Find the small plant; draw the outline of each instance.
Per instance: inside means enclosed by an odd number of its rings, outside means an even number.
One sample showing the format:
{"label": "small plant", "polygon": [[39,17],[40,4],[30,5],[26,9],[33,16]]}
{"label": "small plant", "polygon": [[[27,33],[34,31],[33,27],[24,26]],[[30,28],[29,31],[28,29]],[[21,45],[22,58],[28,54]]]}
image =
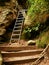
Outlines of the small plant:
{"label": "small plant", "polygon": [[40,24],[38,23],[36,24],[35,25],[35,26],[26,27],[23,32],[22,34],[23,38],[27,39],[31,39],[31,38],[36,36],[37,32],[39,29]]}
{"label": "small plant", "polygon": [[23,36],[23,38],[28,39],[31,37],[31,29],[27,27],[28,28],[25,28],[22,34]]}

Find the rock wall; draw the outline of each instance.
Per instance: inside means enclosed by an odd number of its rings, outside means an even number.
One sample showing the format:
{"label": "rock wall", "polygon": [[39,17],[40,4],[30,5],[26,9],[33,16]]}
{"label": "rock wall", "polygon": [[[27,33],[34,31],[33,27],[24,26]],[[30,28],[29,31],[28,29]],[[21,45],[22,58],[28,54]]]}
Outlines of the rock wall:
{"label": "rock wall", "polygon": [[10,29],[11,26],[12,28],[14,21],[15,23],[16,16],[17,18],[17,13],[18,13],[17,9],[13,8],[16,6],[15,1],[13,5],[13,0],[12,2],[10,1],[11,2],[7,2],[6,1],[5,6],[0,6],[0,44],[2,40],[3,43],[2,38],[3,40],[5,35],[7,39],[8,37],[6,35],[6,31],[8,34],[9,32],[10,31],[7,32],[8,28]]}

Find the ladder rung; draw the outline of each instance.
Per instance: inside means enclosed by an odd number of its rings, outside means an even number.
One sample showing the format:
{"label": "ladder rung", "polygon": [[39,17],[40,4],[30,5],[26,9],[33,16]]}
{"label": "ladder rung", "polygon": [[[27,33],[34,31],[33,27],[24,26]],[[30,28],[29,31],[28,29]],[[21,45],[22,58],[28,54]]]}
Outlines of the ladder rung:
{"label": "ladder rung", "polygon": [[25,18],[17,18],[17,20],[23,20]]}
{"label": "ladder rung", "polygon": [[20,34],[20,31],[14,31],[13,34]]}
{"label": "ladder rung", "polygon": [[11,41],[18,41],[20,39],[18,38],[19,39],[14,38],[12,38]]}
{"label": "ladder rung", "polygon": [[18,42],[20,40],[11,40],[12,43]]}
{"label": "ladder rung", "polygon": [[10,40],[19,40],[19,38],[13,38]]}
{"label": "ladder rung", "polygon": [[19,14],[22,14],[20,11]]}
{"label": "ladder rung", "polygon": [[23,19],[25,17],[19,17],[16,19]]}
{"label": "ladder rung", "polygon": [[16,35],[14,36],[13,34],[12,38],[19,38],[20,35]]}
{"label": "ladder rung", "polygon": [[12,32],[20,32],[22,30],[15,30]]}
{"label": "ladder rung", "polygon": [[21,14],[18,15],[21,16],[19,15],[23,16],[22,12]]}
{"label": "ladder rung", "polygon": [[23,23],[18,23],[18,22],[14,24],[19,25]]}
{"label": "ladder rung", "polygon": [[22,20],[18,21],[17,20],[16,25],[18,23],[22,23],[24,21]]}
{"label": "ladder rung", "polygon": [[15,26],[21,26],[22,24],[23,23],[19,24],[20,23],[17,24],[16,22]]}
{"label": "ladder rung", "polygon": [[11,40],[19,40],[19,38],[11,38]]}
{"label": "ladder rung", "polygon": [[21,35],[19,34],[12,34],[12,36],[15,35],[13,36],[17,35]]}
{"label": "ladder rung", "polygon": [[16,24],[15,27],[20,26],[22,26],[20,24]]}
{"label": "ladder rung", "polygon": [[14,28],[14,30],[20,30],[22,28]]}
{"label": "ladder rung", "polygon": [[15,23],[17,24],[18,23],[22,23],[24,21],[22,20],[19,21],[19,20]]}
{"label": "ladder rung", "polygon": [[17,40],[18,42],[19,38],[13,38],[10,40]]}
{"label": "ladder rung", "polygon": [[22,26],[20,25],[15,25],[14,29],[15,28],[19,26]]}
{"label": "ladder rung", "polygon": [[[16,20],[16,22],[22,21],[24,19],[20,20]],[[16,19],[20,19],[22,18],[18,18]]]}
{"label": "ladder rung", "polygon": [[15,23],[17,25],[21,25],[23,23],[17,23],[19,22]]}
{"label": "ladder rung", "polygon": [[22,28],[20,27],[18,28],[14,28],[14,30],[20,30]]}
{"label": "ladder rung", "polygon": [[19,14],[18,19],[20,16],[20,18],[24,16],[21,14]]}
{"label": "ladder rung", "polygon": [[14,33],[18,33],[19,32],[20,34],[21,30],[14,30],[13,33],[16,32]]}
{"label": "ladder rung", "polygon": [[27,9],[21,9],[23,10],[18,11],[22,13],[23,11],[27,11]]}
{"label": "ladder rung", "polygon": [[19,18],[23,19],[23,17],[18,17],[19,20]]}
{"label": "ladder rung", "polygon": [[19,27],[14,26],[14,28],[21,28],[23,26],[17,26]]}
{"label": "ladder rung", "polygon": [[16,28],[21,28],[21,26],[17,26],[19,27],[13,27]]}
{"label": "ladder rung", "polygon": [[18,12],[22,14],[22,12],[20,11]]}

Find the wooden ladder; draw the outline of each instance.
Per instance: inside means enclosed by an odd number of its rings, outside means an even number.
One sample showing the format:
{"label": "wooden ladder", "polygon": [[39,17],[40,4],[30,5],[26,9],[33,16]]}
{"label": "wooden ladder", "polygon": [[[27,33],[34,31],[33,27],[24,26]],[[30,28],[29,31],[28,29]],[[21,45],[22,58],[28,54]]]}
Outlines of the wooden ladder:
{"label": "wooden ladder", "polygon": [[23,25],[24,19],[22,12],[23,11],[19,11],[18,15],[18,19],[17,17],[13,30],[10,41],[10,43],[19,43],[20,41],[21,34]]}

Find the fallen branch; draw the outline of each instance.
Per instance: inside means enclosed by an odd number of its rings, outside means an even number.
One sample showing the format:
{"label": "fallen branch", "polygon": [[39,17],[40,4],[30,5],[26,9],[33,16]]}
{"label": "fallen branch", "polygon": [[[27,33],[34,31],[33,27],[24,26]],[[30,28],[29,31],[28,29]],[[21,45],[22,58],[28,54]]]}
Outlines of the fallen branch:
{"label": "fallen branch", "polygon": [[41,54],[40,55],[40,56],[36,61],[31,64],[32,65],[38,65],[40,62],[41,58],[43,58],[45,54],[45,53],[49,47],[49,44],[48,44]]}

